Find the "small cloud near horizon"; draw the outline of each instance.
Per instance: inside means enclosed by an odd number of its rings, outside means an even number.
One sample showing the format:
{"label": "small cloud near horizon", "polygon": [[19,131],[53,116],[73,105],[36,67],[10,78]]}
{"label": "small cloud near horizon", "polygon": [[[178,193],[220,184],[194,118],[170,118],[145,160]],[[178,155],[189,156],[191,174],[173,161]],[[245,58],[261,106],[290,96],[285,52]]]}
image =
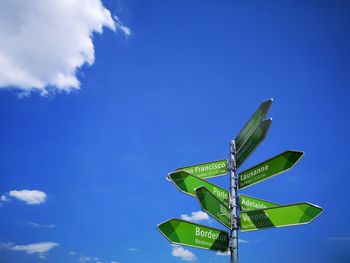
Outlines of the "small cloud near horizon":
{"label": "small cloud near horizon", "polygon": [[210,219],[207,213],[206,213],[202,211],[199,211],[195,212],[191,212],[191,214],[190,216],[186,214],[183,214],[179,217],[184,220],[193,222],[208,221]]}

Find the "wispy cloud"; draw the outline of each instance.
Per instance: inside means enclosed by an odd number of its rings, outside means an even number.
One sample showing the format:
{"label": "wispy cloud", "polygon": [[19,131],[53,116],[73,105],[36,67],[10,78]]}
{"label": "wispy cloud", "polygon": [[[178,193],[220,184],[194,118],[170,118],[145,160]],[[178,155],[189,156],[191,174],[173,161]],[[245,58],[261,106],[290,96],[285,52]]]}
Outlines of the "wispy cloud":
{"label": "wispy cloud", "polygon": [[9,197],[6,195],[1,195],[0,198],[0,207],[5,203],[10,202],[11,201]]}
{"label": "wispy cloud", "polygon": [[78,262],[85,263],[91,263],[89,262],[98,263],[119,263],[119,262],[114,260],[110,261],[110,260],[108,261],[95,256],[90,256],[83,253],[78,252],[74,251],[70,251],[69,254],[71,256],[77,260]]}
{"label": "wispy cloud", "polygon": [[129,246],[128,251],[134,252],[138,252],[141,250],[136,248],[130,247]]}
{"label": "wispy cloud", "polygon": [[45,254],[55,247],[59,246],[59,244],[54,242],[39,242],[37,243],[33,243],[25,245],[15,245],[11,243],[6,244],[2,247],[15,251],[23,251],[27,253],[28,254],[38,254],[40,258],[45,258]]}
{"label": "wispy cloud", "polygon": [[238,239],[238,243],[251,243],[249,241],[242,239]]}
{"label": "wispy cloud", "polygon": [[57,226],[54,224],[47,224],[49,225],[43,224],[39,224],[34,222],[28,221],[23,221],[25,222],[21,222],[25,225],[26,225],[38,228],[54,228]]}
{"label": "wispy cloud", "polygon": [[1,195],[0,200],[2,202],[8,202],[11,200],[5,195]]}
{"label": "wispy cloud", "polygon": [[190,251],[180,246],[175,245],[172,249],[172,256],[177,257],[178,257],[182,260],[187,261],[196,261],[197,259],[196,255]]}
{"label": "wispy cloud", "polygon": [[95,257],[85,256],[86,255],[81,255],[78,260],[80,262],[84,262],[82,263],[86,262],[95,261],[99,261],[99,258]]}
{"label": "wispy cloud", "polygon": [[188,221],[195,222],[205,221],[209,220],[209,218],[208,214],[202,211],[198,211],[196,212],[191,212],[191,215],[183,214],[181,215],[181,219]]}
{"label": "wispy cloud", "polygon": [[116,26],[117,30],[121,30],[127,38],[128,37],[132,34],[130,33],[132,33],[130,28],[124,25],[121,21],[117,16],[113,16],[114,19],[116,23]]}

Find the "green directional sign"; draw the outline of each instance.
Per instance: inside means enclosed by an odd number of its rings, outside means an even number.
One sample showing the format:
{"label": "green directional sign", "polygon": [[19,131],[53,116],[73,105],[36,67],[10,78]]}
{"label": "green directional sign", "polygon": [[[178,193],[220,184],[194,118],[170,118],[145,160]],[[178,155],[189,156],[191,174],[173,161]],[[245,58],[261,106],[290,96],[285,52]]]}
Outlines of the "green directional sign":
{"label": "green directional sign", "polygon": [[240,215],[240,231],[248,231],[268,228],[275,227],[282,227],[289,226],[306,224],[310,222],[320,215],[323,209],[315,205],[308,203],[298,203],[296,204],[288,205],[257,210],[241,212]]}
{"label": "green directional sign", "polygon": [[274,203],[260,199],[255,198],[244,195],[239,195],[240,207],[241,210],[244,211],[248,211],[262,209],[279,206],[281,205]]}
{"label": "green directional sign", "polygon": [[229,192],[226,190],[220,187],[199,178],[188,173],[184,171],[179,171],[168,174],[168,179],[175,184],[175,185],[180,191],[190,195],[195,196],[195,189],[199,187],[204,186],[215,196],[226,205],[228,206],[229,202]]}
{"label": "green directional sign", "polygon": [[207,189],[204,187],[200,187],[195,189],[195,193],[198,200],[202,209],[228,228],[231,229],[232,225],[231,222],[231,210]]}
{"label": "green directional sign", "polygon": [[289,150],[280,154],[253,167],[238,174],[238,185],[239,189],[242,189],[257,183],[284,172],[290,170],[300,159],[303,156],[304,152],[298,151]]}
{"label": "green directional sign", "polygon": [[185,245],[198,248],[217,251],[226,252],[228,249],[229,241],[229,237],[227,232],[217,229],[177,219],[173,218],[157,226],[158,230],[168,239],[168,241],[174,244]]}
{"label": "green directional sign", "polygon": [[240,149],[244,144],[252,133],[259,125],[264,118],[265,118],[268,111],[271,105],[273,100],[269,99],[261,104],[259,107],[251,117],[246,124],[242,129],[237,136],[235,140],[236,144],[236,148],[238,152]]}
{"label": "green directional sign", "polygon": [[263,120],[259,125],[253,132],[249,137],[241,148],[237,151],[236,161],[237,169],[248,157],[257,147],[264,139],[267,133],[272,122],[272,119],[266,119],[268,120]]}
{"label": "green directional sign", "polygon": [[206,163],[189,166],[176,169],[177,170],[182,170],[203,179],[213,177],[219,176],[227,174],[228,168],[227,160],[220,160],[218,161],[210,162]]}

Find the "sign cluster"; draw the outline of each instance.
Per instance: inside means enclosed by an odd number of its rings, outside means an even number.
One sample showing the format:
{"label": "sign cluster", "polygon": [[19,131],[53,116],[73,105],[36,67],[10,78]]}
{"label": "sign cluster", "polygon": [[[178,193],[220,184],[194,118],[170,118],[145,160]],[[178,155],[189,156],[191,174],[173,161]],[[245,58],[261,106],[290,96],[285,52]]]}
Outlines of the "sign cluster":
{"label": "sign cluster", "polygon": [[[244,231],[249,231],[275,227],[281,227],[305,224],[309,223],[322,213],[322,209],[318,206],[305,202],[283,205],[236,193],[240,190],[246,188],[289,170],[300,160],[304,153],[301,151],[289,150],[275,156],[242,172],[237,173],[237,170],[265,138],[273,119],[266,119],[267,113],[272,103],[272,99],[262,103],[240,132],[234,141],[231,141],[231,149],[230,160],[221,160],[179,168],[172,172],[167,177],[181,192],[196,197],[202,210],[210,215],[227,228],[229,232],[183,220],[173,218],[158,225],[158,230],[172,243],[223,252],[231,251],[231,262],[238,262],[238,253],[237,230]],[[207,181],[208,178],[226,175],[230,171],[230,191]]]}

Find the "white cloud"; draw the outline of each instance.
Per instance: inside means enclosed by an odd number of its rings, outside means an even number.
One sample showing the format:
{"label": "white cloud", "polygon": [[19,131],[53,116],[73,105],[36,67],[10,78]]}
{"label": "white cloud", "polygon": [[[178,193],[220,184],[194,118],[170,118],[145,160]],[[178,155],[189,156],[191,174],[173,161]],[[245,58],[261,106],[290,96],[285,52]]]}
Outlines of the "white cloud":
{"label": "white cloud", "polygon": [[30,205],[35,205],[40,204],[46,201],[47,196],[46,193],[43,192],[38,190],[24,190],[16,191],[18,190],[13,190],[9,192],[9,196],[17,199],[26,203]]}
{"label": "white cloud", "polygon": [[181,260],[188,261],[193,261],[197,260],[197,258],[195,254],[188,250],[183,248],[184,247],[178,246],[173,246],[172,255],[172,256],[181,258]]}
{"label": "white cloud", "polygon": [[17,88],[28,94],[31,91],[36,90],[45,95],[54,88],[59,91],[68,91],[79,89],[80,83],[76,75],[78,69],[85,64],[92,65],[95,58],[93,40],[93,33],[102,33],[104,27],[114,30],[119,29],[128,37],[131,33],[130,29],[121,23],[119,19],[115,22],[112,17],[110,11],[105,8],[100,0],[40,0],[32,1],[13,0],[9,1],[0,1],[0,88]]}
{"label": "white cloud", "polygon": [[209,220],[209,218],[208,214],[202,211],[199,211],[195,212],[191,212],[191,216],[187,215],[188,214],[183,214],[181,215],[181,219],[188,221],[196,222]]}
{"label": "white cloud", "polygon": [[69,254],[73,256],[77,254],[75,251],[70,251]]}
{"label": "white cloud", "polygon": [[39,254],[40,259],[41,258],[44,258],[46,253],[56,246],[59,246],[59,244],[54,242],[41,242],[37,243],[34,243],[26,245],[17,245],[9,244],[7,248],[14,251],[24,251],[28,254],[35,254],[35,253]]}

